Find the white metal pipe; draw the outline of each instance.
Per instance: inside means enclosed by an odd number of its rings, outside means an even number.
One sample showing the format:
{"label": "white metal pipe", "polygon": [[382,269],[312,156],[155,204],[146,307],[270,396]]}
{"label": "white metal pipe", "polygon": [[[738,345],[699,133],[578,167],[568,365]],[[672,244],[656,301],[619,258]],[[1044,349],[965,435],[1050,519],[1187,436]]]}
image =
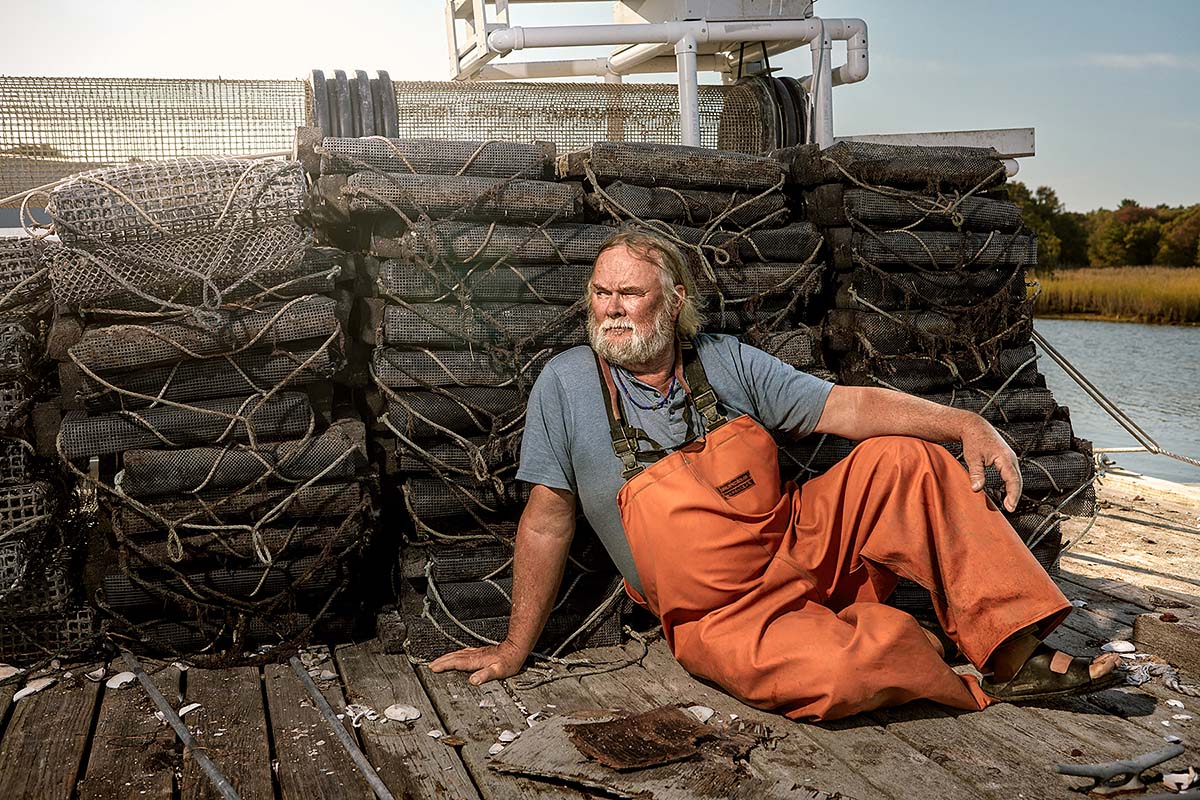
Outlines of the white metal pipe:
{"label": "white metal pipe", "polygon": [[811,123],[808,138],[810,142],[815,142],[823,149],[833,145],[832,94],[832,42],[824,30],[824,20],[818,20],[821,30],[819,36],[810,42],[813,80],[810,87]]}
{"label": "white metal pipe", "polygon": [[650,44],[673,44],[690,34],[697,42],[782,41],[793,40],[806,44],[818,35],[820,21],[814,18],[803,20],[774,20],[731,22],[710,22],[706,21],[572,26],[523,27],[517,26],[495,30],[488,35],[488,48],[494,52],[505,53],[515,50],[538,47]]}
{"label": "white metal pipe", "polygon": [[697,68],[697,41],[690,35],[684,37],[675,44],[674,50],[676,55],[678,75],[681,140],[682,145],[700,146],[700,131]]}
{"label": "white metal pipe", "polygon": [[[609,58],[602,57],[593,59],[552,60],[527,62],[494,62],[481,68],[474,78],[480,80],[531,80],[562,77],[587,77],[618,78],[622,75],[609,70]],[[674,56],[662,56],[640,64],[636,71],[641,74],[652,73],[676,73],[677,61]],[[697,71],[723,72],[728,70],[728,64],[724,59],[709,55],[697,55]]]}
{"label": "white metal pipe", "polygon": [[[642,71],[641,66],[663,55],[666,45],[661,43],[633,45],[608,57],[608,68],[612,73],[624,75]],[[676,59],[671,59],[673,64]]]}

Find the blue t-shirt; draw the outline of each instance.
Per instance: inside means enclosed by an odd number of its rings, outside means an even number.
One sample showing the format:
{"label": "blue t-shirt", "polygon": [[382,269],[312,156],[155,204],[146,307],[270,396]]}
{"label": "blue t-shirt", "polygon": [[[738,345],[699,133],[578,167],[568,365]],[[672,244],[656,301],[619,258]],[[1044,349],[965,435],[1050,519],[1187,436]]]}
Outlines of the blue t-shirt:
{"label": "blue t-shirt", "polygon": [[[583,512],[623,576],[638,592],[642,591],[615,499],[623,483],[621,462],[614,453],[595,357],[589,347],[579,346],[551,358],[535,382],[529,397],[517,479],[573,492],[579,498]],[[814,430],[833,384],[803,372],[729,335],[701,334],[695,338],[696,351],[719,402],[719,411],[730,419],[746,413],[768,430],[804,435]],[[639,429],[664,449],[675,449],[690,439],[687,420],[691,418],[694,437],[704,422],[697,412],[685,414],[686,394],[676,385],[665,407],[652,409],[664,396],[617,366],[613,372],[637,403],[617,389],[628,424]],[[653,446],[639,441],[639,451]]]}

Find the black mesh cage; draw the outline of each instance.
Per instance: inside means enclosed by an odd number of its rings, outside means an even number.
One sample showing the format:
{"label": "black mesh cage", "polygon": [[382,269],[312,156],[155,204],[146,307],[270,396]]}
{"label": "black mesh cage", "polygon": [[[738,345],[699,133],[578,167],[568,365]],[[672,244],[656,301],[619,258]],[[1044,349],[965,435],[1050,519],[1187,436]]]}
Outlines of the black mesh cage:
{"label": "black mesh cage", "polygon": [[195,318],[144,325],[124,324],[90,329],[68,350],[72,359],[95,372],[115,371],[175,364],[187,359],[199,359],[256,348],[263,349],[290,342],[314,338],[326,338],[338,329],[336,301],[325,296],[305,296],[282,303],[267,303],[250,308],[238,307],[218,310],[201,320]]}
{"label": "black mesh cage", "polygon": [[0,531],[7,536],[13,536],[20,533],[34,530],[50,521],[56,506],[56,497],[52,485],[43,481],[21,484],[11,484],[0,486]]}
{"label": "black mesh cage", "polygon": [[1027,421],[1043,421],[1049,419],[1056,411],[1058,407],[1052,394],[1048,389],[1040,387],[1023,387],[1000,390],[974,387],[940,393],[923,395],[926,399],[939,404],[963,409],[981,415],[993,424]]}
{"label": "black mesh cage", "polygon": [[0,320],[0,379],[11,379],[28,374],[37,348],[37,339],[22,322],[14,320]]}
{"label": "black mesh cage", "polygon": [[180,537],[181,557],[176,561],[165,538],[149,540],[128,545],[134,554],[153,563],[195,563],[216,561],[226,565],[237,564],[258,565],[261,552],[269,553],[272,558],[294,558],[328,548],[336,554],[352,546],[363,536],[361,520],[356,516],[351,516],[338,525],[318,526],[303,524],[299,521],[286,525],[260,527],[257,531],[257,542],[253,533],[243,529],[216,531],[194,531]]}
{"label": "black mesh cage", "polygon": [[361,424],[344,423],[333,426],[316,437],[254,447],[237,445],[221,448],[192,448],[180,450],[127,450],[122,457],[123,470],[117,481],[118,488],[130,497],[141,497],[196,493],[215,488],[254,485],[264,480],[272,484],[299,484],[311,480],[343,480],[354,477],[366,464],[364,433]]}
{"label": "black mesh cage", "polygon": [[0,432],[13,433],[22,425],[33,402],[33,398],[30,387],[24,377],[10,380],[0,380]]}
{"label": "black mesh cage", "polygon": [[385,387],[415,389],[435,387],[473,386],[480,387],[515,387],[530,386],[555,351],[548,348],[515,355],[490,354],[479,350],[417,350],[407,351],[390,348],[376,348],[372,354],[373,371],[376,381]]}
{"label": "black mesh cage", "polygon": [[773,158],[728,151],[717,151],[704,147],[636,142],[596,142],[587,149],[565,154],[558,159],[558,174],[563,177],[585,177],[589,172],[602,182],[617,180],[643,185],[673,186],[679,188],[699,188],[712,187],[743,190],[765,190],[782,184],[783,172],[781,164]]}
{"label": "black mesh cage", "polygon": [[821,333],[819,329],[801,326],[768,335],[761,343],[761,348],[789,365],[808,372],[824,370],[825,366],[821,345]]}
{"label": "black mesh cage", "polygon": [[823,237],[810,222],[797,222],[779,228],[734,232],[704,229],[674,224],[661,223],[667,230],[648,224],[649,230],[670,233],[685,252],[690,248],[698,251],[719,264],[728,258],[749,262],[811,263],[815,260],[823,244]]}
{"label": "black mesh cage", "polygon": [[437,472],[441,471],[472,475],[479,471],[492,474],[515,469],[519,452],[521,429],[491,437],[478,437],[464,441],[446,442],[407,443],[399,441],[384,446],[394,446],[397,465],[400,471],[407,473]]}
{"label": "black mesh cage", "polygon": [[970,268],[961,270],[900,272],[889,272],[861,266],[843,278],[837,304],[847,307],[868,305],[884,311],[907,309],[963,309],[993,300],[1001,304],[1016,304],[1026,300],[1025,270],[1021,266]]}
{"label": "black mesh cage", "polygon": [[593,263],[600,247],[619,230],[611,226],[566,223],[543,226],[523,226],[494,224],[474,224],[450,221],[432,221],[416,223],[394,247],[389,247],[386,240],[375,239],[373,247],[379,256],[407,255],[429,261],[508,263]]}
{"label": "black mesh cage", "polygon": [[0,483],[28,482],[33,463],[34,450],[32,446],[23,439],[7,437],[0,437]]}
{"label": "black mesh cage", "polygon": [[434,175],[504,178],[522,177],[535,178],[550,177],[555,156],[555,146],[549,142],[524,143],[508,141],[475,141],[427,138],[393,139],[377,136],[368,136],[360,138],[325,137],[322,142],[320,169],[322,175],[360,172],[368,168],[386,173],[410,173]]}
{"label": "black mesh cage", "polygon": [[856,223],[872,229],[909,228],[1015,232],[1023,225],[1019,207],[1008,201],[957,193],[928,195],[894,191],[886,188],[866,189],[844,187],[840,184],[829,184],[804,192],[807,218],[819,225],[835,227]]}
{"label": "black mesh cage", "polygon": [[270,352],[245,352],[234,356],[185,362],[181,364],[106,375],[99,380],[83,377],[80,396],[90,410],[145,407],[158,398],[174,401],[188,401],[227,396],[261,395],[274,390],[299,387],[333,377],[343,365],[343,356],[338,341],[335,346],[319,345],[311,349],[281,350]]}
{"label": "black mesh cage", "polygon": [[530,486],[523,482],[509,481],[498,486],[493,482],[481,482],[462,477],[453,479],[410,477],[403,488],[406,506],[416,521],[426,523],[441,519],[475,517],[487,522],[509,519],[519,513],[528,499]]}
{"label": "black mesh cage", "polygon": [[63,243],[70,245],[124,245],[148,242],[174,236],[240,228],[290,220],[304,209],[304,176],[299,162],[255,161],[228,158],[194,157],[106,168],[76,175],[51,191],[47,210]]}
{"label": "black mesh cage", "polygon": [[48,276],[40,263],[40,240],[26,236],[9,237],[3,235],[0,239],[0,311],[9,311],[40,302],[47,296],[49,287]]}
{"label": "black mesh cage", "polygon": [[403,306],[388,306],[384,313],[383,339],[387,344],[406,347],[454,348],[475,344],[488,344],[510,347],[569,347],[586,341],[581,307],[572,306],[536,305],[504,305],[479,303],[466,308],[448,304],[410,304]]}
{"label": "black mesh cage", "polygon": [[[176,235],[167,238],[121,245],[100,244],[82,248],[53,245],[46,249],[45,258],[49,266],[52,296],[57,303],[72,307],[93,307],[108,302],[113,305],[130,294],[146,305],[177,309],[200,305],[217,306],[224,299],[246,294],[243,290],[256,286],[278,286],[311,276],[304,266],[304,256],[313,243],[312,233],[289,219],[257,227]],[[205,302],[193,300],[199,295]]]}
{"label": "black mesh cage", "polygon": [[831,309],[826,320],[826,344],[834,351],[845,352],[861,348],[870,353],[897,355],[908,353],[936,353],[980,343],[1013,347],[1028,343],[1032,333],[1032,318],[1027,308],[1022,307],[1005,313],[1001,309],[979,315],[956,315],[933,311],[918,311],[900,310],[882,313],[840,309]]}
{"label": "black mesh cage", "polygon": [[970,191],[989,188],[1004,183],[1005,168],[997,152],[990,148],[908,146],[865,142],[843,141],[823,150],[815,145],[804,145],[778,151],[777,156],[790,167],[792,181],[807,187],[830,183],[859,183],[871,186],[903,186],[929,191],[948,190]]}
{"label": "black mesh cage", "polygon": [[514,388],[470,387],[450,387],[436,391],[398,391],[389,395],[386,417],[387,423],[392,429],[409,438],[420,439],[443,435],[447,431],[467,436],[476,436],[502,430],[517,423],[524,413],[525,398],[523,393]]}
{"label": "black mesh cage", "polygon": [[94,618],[91,609],[86,606],[72,605],[58,613],[7,620],[0,619],[0,659],[13,665],[31,663],[57,656],[68,658],[80,655],[93,645],[95,631]]}
{"label": "black mesh cage", "polygon": [[347,198],[350,212],[374,214],[401,214],[414,218],[422,215],[458,219],[541,222],[551,220],[566,222],[579,218],[583,211],[583,191],[579,184],[542,181],[482,178],[463,176],[380,174],[363,172],[350,175],[346,180],[322,178],[318,184],[323,195],[338,191]]}
{"label": "black mesh cage", "polygon": [[850,353],[843,359],[841,375],[845,382],[857,385],[874,385],[914,394],[931,394],[972,386],[989,387],[994,386],[1025,387],[1037,385],[1043,380],[1036,368],[1037,354],[1033,344],[1000,350],[993,355],[978,351],[965,353],[959,352],[929,356],[907,355],[866,357],[858,353]]}
{"label": "black mesh cage", "polygon": [[843,261],[839,247],[834,246],[835,263],[841,268],[857,265],[915,269],[952,269],[1025,266],[1037,263],[1037,237],[1022,234],[932,231],[892,231],[888,232],[854,232],[851,237],[851,262]]}
{"label": "black mesh cage", "polygon": [[622,181],[617,181],[588,196],[588,204],[618,220],[633,218],[647,220],[661,220],[694,225],[707,223],[738,227],[754,224],[759,227],[777,227],[787,223],[788,215],[785,195],[781,192],[730,192],[657,186],[642,186]]}
{"label": "black mesh cage", "polygon": [[160,499],[146,503],[146,512],[121,503],[112,509],[114,528],[126,536],[139,536],[163,529],[165,524],[173,525],[182,532],[197,531],[227,524],[250,524],[282,518],[293,520],[343,519],[361,507],[363,500],[363,489],[357,481],[311,483],[300,487],[277,488],[249,487],[233,491],[198,492],[194,497]]}
{"label": "black mesh cage", "polygon": [[32,546],[26,541],[19,539],[0,543],[0,616],[22,616],[55,613],[64,610],[71,598],[73,584],[69,575],[70,553],[63,547],[49,553],[31,553]]}
{"label": "black mesh cage", "polygon": [[210,401],[194,401],[185,407],[162,405],[138,411],[126,410],[107,415],[87,416],[78,412],[69,412],[63,420],[57,448],[64,458],[73,459],[159,446],[173,447],[230,442],[279,439],[300,436],[316,422],[307,395],[293,392],[282,392],[269,397],[224,398]]}
{"label": "black mesh cage", "polygon": [[381,265],[377,285],[381,293],[395,299],[416,302],[429,302],[447,300],[490,302],[505,302],[542,303],[568,305],[578,301],[582,297],[592,269],[592,264],[561,264],[543,265],[489,264],[439,265],[388,260]]}

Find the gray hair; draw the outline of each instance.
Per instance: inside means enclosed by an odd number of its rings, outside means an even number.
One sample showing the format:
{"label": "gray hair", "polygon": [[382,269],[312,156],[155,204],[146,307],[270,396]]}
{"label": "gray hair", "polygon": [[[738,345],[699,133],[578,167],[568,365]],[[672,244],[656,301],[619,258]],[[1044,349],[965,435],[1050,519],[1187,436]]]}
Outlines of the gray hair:
{"label": "gray hair", "polygon": [[[626,248],[646,261],[659,267],[664,296],[679,308],[675,324],[675,334],[682,339],[692,338],[698,333],[704,318],[697,305],[698,294],[693,276],[681,251],[670,241],[658,235],[638,230],[625,230],[614,235],[604,242],[597,253],[597,258],[606,251],[620,247]],[[678,290],[677,285],[684,288],[683,294]],[[589,296],[591,291],[591,286],[589,281]]]}

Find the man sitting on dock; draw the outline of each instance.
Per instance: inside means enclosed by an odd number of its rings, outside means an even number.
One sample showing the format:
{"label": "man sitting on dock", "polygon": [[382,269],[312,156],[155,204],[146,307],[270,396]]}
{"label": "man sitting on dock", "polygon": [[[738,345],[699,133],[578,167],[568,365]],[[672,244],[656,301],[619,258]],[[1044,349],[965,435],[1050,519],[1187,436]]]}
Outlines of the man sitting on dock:
{"label": "man sitting on dock", "polygon": [[[601,248],[588,286],[590,347],[578,347],[552,358],[536,382],[529,400],[518,478],[533,485],[516,537],[513,608],[506,640],[496,646],[460,650],[433,661],[432,670],[469,670],[473,685],[517,674],[546,623],[561,581],[574,528],[577,501],[623,575],[629,595],[661,619],[665,639],[681,665],[695,676],[715,682],[748,704],[799,719],[832,719],[923,698],[961,709],[981,709],[998,700],[1026,700],[1093,691],[1116,682],[1117,655],[1075,659],[1040,643],[1072,607],[984,493],[984,467],[995,466],[1005,482],[1005,507],[1014,511],[1022,489],[1017,457],[990,424],[977,415],[885,389],[830,385],[730,336],[700,334],[695,288],[684,259],[672,243],[644,233],[623,231]],[[825,433],[863,441],[847,458],[801,487],[780,482],[776,445],[768,430],[796,434]],[[901,577],[929,589],[942,630],[927,631],[910,614],[884,604]],[[958,675],[944,660],[951,643],[985,676]],[[937,443],[960,441],[967,471]]]}

